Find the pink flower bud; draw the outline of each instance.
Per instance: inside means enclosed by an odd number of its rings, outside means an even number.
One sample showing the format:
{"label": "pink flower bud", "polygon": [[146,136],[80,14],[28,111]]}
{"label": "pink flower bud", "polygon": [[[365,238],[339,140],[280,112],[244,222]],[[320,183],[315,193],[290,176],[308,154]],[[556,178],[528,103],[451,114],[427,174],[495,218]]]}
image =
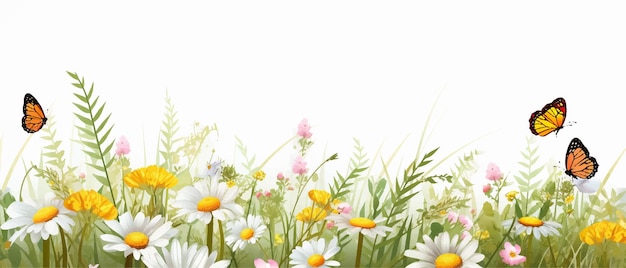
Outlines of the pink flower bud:
{"label": "pink flower bud", "polygon": [[483,186],[483,193],[487,194],[491,189],[491,185],[490,184],[486,184],[484,185]]}

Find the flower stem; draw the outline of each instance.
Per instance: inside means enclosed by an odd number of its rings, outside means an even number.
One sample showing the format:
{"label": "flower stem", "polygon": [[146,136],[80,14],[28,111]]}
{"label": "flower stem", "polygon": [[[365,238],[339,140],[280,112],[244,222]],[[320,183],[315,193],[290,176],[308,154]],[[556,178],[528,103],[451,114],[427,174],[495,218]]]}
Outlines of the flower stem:
{"label": "flower stem", "polygon": [[45,239],[47,240],[43,240],[43,262],[42,266],[45,267],[49,267],[50,265],[50,243],[51,239]]}
{"label": "flower stem", "polygon": [[213,246],[212,248],[213,240],[213,225],[214,219],[212,219],[207,225],[207,242],[208,252],[212,252]]}
{"label": "flower stem", "polygon": [[84,266],[85,266],[82,256],[82,254],[83,244],[86,236],[89,231],[89,222],[91,221],[85,221],[85,225],[83,229],[78,247],[78,257],[79,265]]}
{"label": "flower stem", "polygon": [[60,228],[60,235],[63,253],[62,254],[62,267],[68,267],[68,258],[67,247],[65,238],[65,234],[62,228]]}
{"label": "flower stem", "polygon": [[550,251],[552,258],[552,260],[555,266],[557,266],[557,262],[555,256],[549,236],[545,237],[547,238]]}
{"label": "flower stem", "polygon": [[220,248],[217,259],[218,261],[223,259],[225,248],[225,240],[223,226],[221,219],[220,221],[219,219],[218,224],[219,231],[220,237]]}
{"label": "flower stem", "polygon": [[125,262],[125,266],[123,266],[129,268],[133,266],[132,263],[133,265],[133,254],[131,254],[127,256]]}
{"label": "flower stem", "polygon": [[364,236],[360,231],[358,240],[356,258],[355,263],[355,267],[358,268],[360,267],[361,254],[362,250]]}
{"label": "flower stem", "polygon": [[[515,218],[512,219],[511,225],[505,235],[503,235],[502,239],[496,248],[496,249],[500,249],[502,246],[505,240],[508,236],[513,228],[515,224]],[[484,264],[484,267],[489,267],[489,264],[495,255],[498,254],[499,250],[494,250],[494,251],[488,260],[487,263]]]}
{"label": "flower stem", "polygon": [[255,189],[257,184],[257,180],[255,178],[253,184],[251,191],[250,196],[248,203],[248,207],[246,211],[246,218],[249,215],[252,201],[254,194]]}
{"label": "flower stem", "polygon": [[[532,250],[532,244],[533,238],[532,234],[527,236],[526,254],[531,255],[532,253],[531,248]],[[529,262],[525,262],[524,265],[525,267],[529,267],[530,263]]]}

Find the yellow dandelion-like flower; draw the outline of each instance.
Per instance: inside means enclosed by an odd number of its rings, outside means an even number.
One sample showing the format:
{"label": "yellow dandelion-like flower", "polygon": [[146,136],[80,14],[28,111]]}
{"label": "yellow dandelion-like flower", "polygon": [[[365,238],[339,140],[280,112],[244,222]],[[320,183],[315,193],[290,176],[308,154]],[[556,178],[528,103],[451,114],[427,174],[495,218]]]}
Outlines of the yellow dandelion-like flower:
{"label": "yellow dandelion-like flower", "polygon": [[447,213],[448,214],[446,210],[441,210],[439,213],[441,217],[447,217]]}
{"label": "yellow dandelion-like flower", "polygon": [[284,241],[280,234],[275,234],[274,241],[277,245],[285,243],[284,242]]}
{"label": "yellow dandelion-like flower", "polygon": [[518,193],[518,192],[514,190],[509,192],[505,195],[508,201],[511,202],[513,201]]}
{"label": "yellow dandelion-like flower", "polygon": [[111,220],[117,217],[118,212],[114,204],[105,197],[99,193],[93,190],[82,190],[72,194],[64,200],[64,206],[68,209],[75,212],[84,211],[88,211],[106,220]]}
{"label": "yellow dandelion-like flower", "polygon": [[253,174],[253,178],[259,181],[263,181],[266,176],[266,173],[264,171],[260,170],[258,171]]}
{"label": "yellow dandelion-like flower", "polygon": [[324,219],[327,215],[326,211],[318,207],[305,207],[301,212],[296,215],[296,219],[300,221],[306,222],[313,221],[320,221]]}
{"label": "yellow dandelion-like flower", "polygon": [[565,204],[571,204],[574,200],[574,195],[568,195],[565,199]]}
{"label": "yellow dandelion-like flower", "polygon": [[479,230],[475,232],[474,237],[476,237],[480,240],[484,240],[489,238],[490,236],[490,235],[489,231],[485,230],[481,231],[482,230]]}
{"label": "yellow dandelion-like flower", "polygon": [[626,244],[626,229],[616,223],[605,220],[595,223],[583,229],[579,234],[580,239],[585,243],[590,245],[602,243],[604,240],[608,240],[613,241],[618,243],[622,243]]}
{"label": "yellow dandelion-like flower", "polygon": [[309,198],[316,203],[322,206],[323,206],[327,205],[329,200],[331,196],[331,194],[324,190],[310,190],[308,193]]}
{"label": "yellow dandelion-like flower", "polygon": [[129,187],[145,189],[151,189],[155,190],[161,188],[170,188],[174,186],[178,183],[178,179],[172,174],[165,169],[156,165],[152,165],[144,168],[137,169],[131,172],[124,177],[124,181]]}

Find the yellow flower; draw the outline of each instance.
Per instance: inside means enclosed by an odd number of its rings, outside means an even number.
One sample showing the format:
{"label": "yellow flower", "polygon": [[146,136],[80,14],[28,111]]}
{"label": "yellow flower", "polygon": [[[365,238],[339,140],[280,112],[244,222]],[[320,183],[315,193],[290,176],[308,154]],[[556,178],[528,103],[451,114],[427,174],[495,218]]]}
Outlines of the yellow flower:
{"label": "yellow flower", "polygon": [[324,206],[328,204],[328,200],[330,199],[331,195],[331,194],[324,190],[310,190],[308,193],[309,198],[316,203],[322,206]]}
{"label": "yellow flower", "polygon": [[84,211],[88,211],[106,220],[111,220],[117,217],[118,212],[115,206],[105,197],[99,193],[93,190],[82,190],[72,194],[64,200],[64,206],[68,209],[75,212]]}
{"label": "yellow flower", "polygon": [[276,234],[274,238],[274,242],[278,245],[284,243],[284,241],[280,234]]}
{"label": "yellow flower", "polygon": [[318,207],[305,207],[301,212],[296,215],[296,219],[300,221],[306,222],[313,221],[319,221],[323,220],[326,216],[327,215],[326,211]]}
{"label": "yellow flower", "polygon": [[124,177],[124,181],[129,187],[145,189],[151,189],[155,190],[159,188],[170,188],[174,186],[178,183],[178,179],[172,174],[165,169],[161,167],[154,165],[138,169],[131,172]]}
{"label": "yellow flower", "polygon": [[603,220],[603,221],[595,223],[583,229],[579,234],[580,239],[585,243],[591,245],[601,243],[605,240],[610,240],[618,243],[622,243],[626,244],[626,229],[616,223]]}
{"label": "yellow flower", "polygon": [[441,210],[439,213],[441,217],[446,217],[448,213],[447,212],[446,210]]}
{"label": "yellow flower", "polygon": [[225,182],[227,183],[225,184],[229,187],[227,188],[231,188],[236,185],[236,182],[233,180],[229,180]]}
{"label": "yellow flower", "polygon": [[264,171],[260,170],[258,171],[253,174],[253,178],[259,181],[263,181],[266,176],[266,173]]}
{"label": "yellow flower", "polygon": [[572,203],[574,199],[574,195],[570,195],[566,197],[565,200],[565,204],[570,204]]}
{"label": "yellow flower", "polygon": [[480,241],[481,240],[489,239],[490,235],[489,231],[485,230],[481,231],[480,230],[475,232],[475,237],[478,237]]}
{"label": "yellow flower", "polygon": [[509,192],[506,195],[507,200],[510,202],[512,202],[515,198],[518,193],[518,192],[514,190]]}

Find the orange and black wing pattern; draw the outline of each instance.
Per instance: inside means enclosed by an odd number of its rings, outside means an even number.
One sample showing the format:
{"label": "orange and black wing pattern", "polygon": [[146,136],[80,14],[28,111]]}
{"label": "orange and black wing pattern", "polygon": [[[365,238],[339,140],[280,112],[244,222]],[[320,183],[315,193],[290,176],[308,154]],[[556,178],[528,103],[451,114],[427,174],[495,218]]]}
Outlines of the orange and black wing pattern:
{"label": "orange and black wing pattern", "polygon": [[29,133],[34,133],[38,131],[46,124],[47,120],[44,113],[42,108],[38,101],[30,94],[26,93],[24,97],[23,111],[22,126],[25,131]]}
{"label": "orange and black wing pattern", "polygon": [[531,116],[529,120],[530,126],[530,130],[534,135],[545,136],[553,132],[557,133],[562,128],[565,121],[566,113],[566,103],[564,99],[559,97],[552,102],[545,105],[542,110],[535,111]]}
{"label": "orange and black wing pattern", "polygon": [[565,174],[573,177],[579,179],[589,179],[594,176],[598,169],[598,164],[595,158],[590,156],[588,150],[578,138],[573,138],[570,143],[567,150],[565,162],[566,166]]}

